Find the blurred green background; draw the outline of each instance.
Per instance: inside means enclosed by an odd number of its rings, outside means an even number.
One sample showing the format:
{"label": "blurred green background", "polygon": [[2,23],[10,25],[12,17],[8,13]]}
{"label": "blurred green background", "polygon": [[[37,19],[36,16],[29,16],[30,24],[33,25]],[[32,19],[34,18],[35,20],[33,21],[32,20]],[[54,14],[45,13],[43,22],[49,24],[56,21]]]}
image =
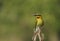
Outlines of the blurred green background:
{"label": "blurred green background", "polygon": [[32,15],[36,12],[42,15],[44,20],[44,25],[45,23],[43,32],[45,36],[45,41],[59,41],[60,39],[60,0],[0,0],[0,41],[32,41],[33,31],[35,21],[34,23],[35,19],[36,18]]}

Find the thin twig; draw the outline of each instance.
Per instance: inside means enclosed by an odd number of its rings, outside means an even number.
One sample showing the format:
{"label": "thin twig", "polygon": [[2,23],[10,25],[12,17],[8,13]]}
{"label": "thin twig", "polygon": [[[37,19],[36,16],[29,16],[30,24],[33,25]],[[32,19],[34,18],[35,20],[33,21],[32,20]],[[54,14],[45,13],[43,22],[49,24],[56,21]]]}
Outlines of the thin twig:
{"label": "thin twig", "polygon": [[39,41],[44,41],[44,34],[43,34],[41,29],[38,27],[36,27],[36,31],[35,29],[34,34],[32,38],[33,41],[36,41],[37,35],[39,39]]}

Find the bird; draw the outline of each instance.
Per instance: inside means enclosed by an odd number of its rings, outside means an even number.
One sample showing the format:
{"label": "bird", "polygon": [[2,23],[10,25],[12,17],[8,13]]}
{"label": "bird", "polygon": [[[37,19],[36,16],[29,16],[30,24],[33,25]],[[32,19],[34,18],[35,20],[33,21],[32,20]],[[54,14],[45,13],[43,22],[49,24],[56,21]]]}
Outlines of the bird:
{"label": "bird", "polygon": [[44,25],[44,21],[43,20],[42,15],[37,14],[33,16],[36,16],[35,23],[35,28],[37,26],[42,27]]}

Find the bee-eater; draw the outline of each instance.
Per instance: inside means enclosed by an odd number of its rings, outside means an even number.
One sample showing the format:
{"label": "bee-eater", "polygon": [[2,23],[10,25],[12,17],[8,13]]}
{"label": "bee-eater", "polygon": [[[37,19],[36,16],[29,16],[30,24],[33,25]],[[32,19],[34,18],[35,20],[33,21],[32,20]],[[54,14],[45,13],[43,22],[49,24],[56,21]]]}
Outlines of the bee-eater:
{"label": "bee-eater", "polygon": [[44,21],[43,20],[42,15],[35,15],[36,17],[35,22],[35,26],[43,27],[42,26],[44,25]]}

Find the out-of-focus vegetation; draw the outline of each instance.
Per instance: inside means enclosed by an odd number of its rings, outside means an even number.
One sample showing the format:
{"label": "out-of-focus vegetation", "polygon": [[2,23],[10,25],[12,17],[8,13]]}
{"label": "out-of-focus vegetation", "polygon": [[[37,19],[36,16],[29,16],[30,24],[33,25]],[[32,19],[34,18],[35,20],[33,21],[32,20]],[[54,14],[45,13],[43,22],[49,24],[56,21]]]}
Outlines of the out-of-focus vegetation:
{"label": "out-of-focus vegetation", "polygon": [[35,20],[34,19],[36,18],[32,15],[36,12],[40,13],[43,17],[45,25],[44,26],[44,30],[43,31],[45,35],[45,41],[59,41],[60,37],[60,0],[0,0],[0,41],[32,41],[33,30],[34,26],[34,22]]}

